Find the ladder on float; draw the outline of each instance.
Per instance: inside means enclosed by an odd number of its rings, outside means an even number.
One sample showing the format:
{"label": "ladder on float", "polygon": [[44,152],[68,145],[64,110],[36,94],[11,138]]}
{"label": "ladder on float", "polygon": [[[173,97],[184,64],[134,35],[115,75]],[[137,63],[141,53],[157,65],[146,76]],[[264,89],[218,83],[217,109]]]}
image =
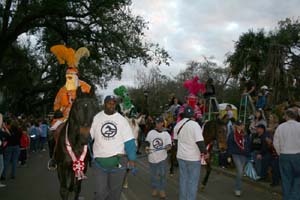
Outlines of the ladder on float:
{"label": "ladder on float", "polygon": [[[205,113],[205,120],[211,121],[209,120],[213,119],[216,119],[217,115],[218,113],[219,115],[219,105],[217,100],[216,97],[209,97],[208,102],[208,111],[209,112]],[[215,105],[215,109],[216,109],[215,111],[213,106]]]}
{"label": "ladder on float", "polygon": [[250,95],[248,94],[243,94],[241,98],[240,104],[239,111],[238,119],[242,121],[245,125],[251,115],[254,115],[256,110]]}

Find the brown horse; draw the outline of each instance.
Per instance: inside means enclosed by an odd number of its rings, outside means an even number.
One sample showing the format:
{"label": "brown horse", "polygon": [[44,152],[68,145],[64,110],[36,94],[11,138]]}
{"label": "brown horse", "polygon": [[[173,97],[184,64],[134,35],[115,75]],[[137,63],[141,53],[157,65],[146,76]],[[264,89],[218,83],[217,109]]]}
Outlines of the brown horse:
{"label": "brown horse", "polygon": [[70,113],[69,118],[59,135],[54,154],[54,157],[57,162],[57,171],[60,184],[60,195],[62,200],[66,200],[71,199],[78,200],[81,189],[81,181],[85,178],[85,174],[87,170],[88,161],[89,155],[87,151],[87,146],[89,139],[89,132],[92,122],[94,116],[98,111],[98,105],[96,100],[96,96],[92,92],[89,94],[82,93],[79,88],[77,91],[77,97],[72,106]]}
{"label": "brown horse", "polygon": [[[213,120],[206,122],[203,126],[203,133],[204,141],[207,147],[208,145],[212,146],[214,141],[217,141],[219,151],[225,151],[227,148],[227,140],[226,136],[227,132],[227,122],[226,120],[216,119],[217,120]],[[210,159],[209,160],[205,166],[206,166],[206,173],[202,182],[201,188],[203,191],[208,181],[208,179],[212,169]],[[209,148],[207,152],[211,154],[212,148]]]}

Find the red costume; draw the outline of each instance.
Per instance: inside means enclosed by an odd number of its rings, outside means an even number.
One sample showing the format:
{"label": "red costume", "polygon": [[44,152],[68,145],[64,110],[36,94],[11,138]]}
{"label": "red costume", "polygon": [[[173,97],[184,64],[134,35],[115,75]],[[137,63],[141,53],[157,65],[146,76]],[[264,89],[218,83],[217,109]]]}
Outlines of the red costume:
{"label": "red costume", "polygon": [[202,94],[205,93],[205,84],[201,83],[198,82],[199,79],[198,76],[195,76],[192,80],[188,80],[184,82],[184,87],[188,89],[190,94],[186,97],[186,101],[187,103],[181,106],[179,109],[177,120],[178,123],[181,119],[181,118],[180,114],[183,113],[184,109],[187,105],[191,106],[193,109],[195,114],[194,117],[197,120],[202,118],[202,113],[199,106],[197,104],[198,100],[197,93],[200,91]]}

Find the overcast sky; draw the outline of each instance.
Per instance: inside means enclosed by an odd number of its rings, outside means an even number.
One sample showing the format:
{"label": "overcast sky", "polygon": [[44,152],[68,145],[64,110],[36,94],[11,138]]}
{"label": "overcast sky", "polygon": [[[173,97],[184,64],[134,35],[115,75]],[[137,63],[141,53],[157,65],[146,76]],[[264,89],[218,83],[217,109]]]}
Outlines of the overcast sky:
{"label": "overcast sky", "polygon": [[[233,51],[234,45],[234,41],[237,41],[240,35],[250,29],[257,30],[263,28],[266,30],[274,30],[278,21],[287,18],[287,17],[297,19],[300,14],[300,0],[204,0],[133,0],[132,9],[134,14],[142,16],[148,23],[149,30],[146,31],[146,40],[155,43],[159,43],[162,47],[166,49],[172,58],[170,66],[160,66],[162,73],[175,76],[181,70],[185,68],[187,62],[194,60],[199,61],[205,56],[214,56],[216,61],[221,65],[225,59],[225,53]],[[121,81],[111,81],[107,89],[101,93],[105,94],[111,94],[113,89],[121,85],[129,86],[133,86],[136,69],[142,67],[138,64],[125,66]]]}

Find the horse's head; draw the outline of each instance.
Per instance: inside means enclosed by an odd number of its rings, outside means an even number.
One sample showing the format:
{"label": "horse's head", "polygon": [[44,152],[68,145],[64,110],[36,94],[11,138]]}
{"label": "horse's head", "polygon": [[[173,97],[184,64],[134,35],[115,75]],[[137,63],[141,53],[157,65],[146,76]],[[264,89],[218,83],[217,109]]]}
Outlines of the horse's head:
{"label": "horse's head", "polygon": [[70,128],[76,127],[79,131],[80,140],[82,144],[86,144],[88,142],[89,134],[93,118],[97,113],[99,111],[99,107],[96,98],[92,90],[90,93],[82,93],[80,89],[77,89],[76,99],[73,103],[72,108],[70,112],[69,118]]}
{"label": "horse's head", "polygon": [[221,120],[217,119],[219,120],[214,120],[206,122],[204,126],[203,133],[204,140],[206,145],[216,140],[218,144],[218,148],[222,151],[227,149],[227,140],[226,136],[227,132],[227,128],[226,123],[225,123]]}

